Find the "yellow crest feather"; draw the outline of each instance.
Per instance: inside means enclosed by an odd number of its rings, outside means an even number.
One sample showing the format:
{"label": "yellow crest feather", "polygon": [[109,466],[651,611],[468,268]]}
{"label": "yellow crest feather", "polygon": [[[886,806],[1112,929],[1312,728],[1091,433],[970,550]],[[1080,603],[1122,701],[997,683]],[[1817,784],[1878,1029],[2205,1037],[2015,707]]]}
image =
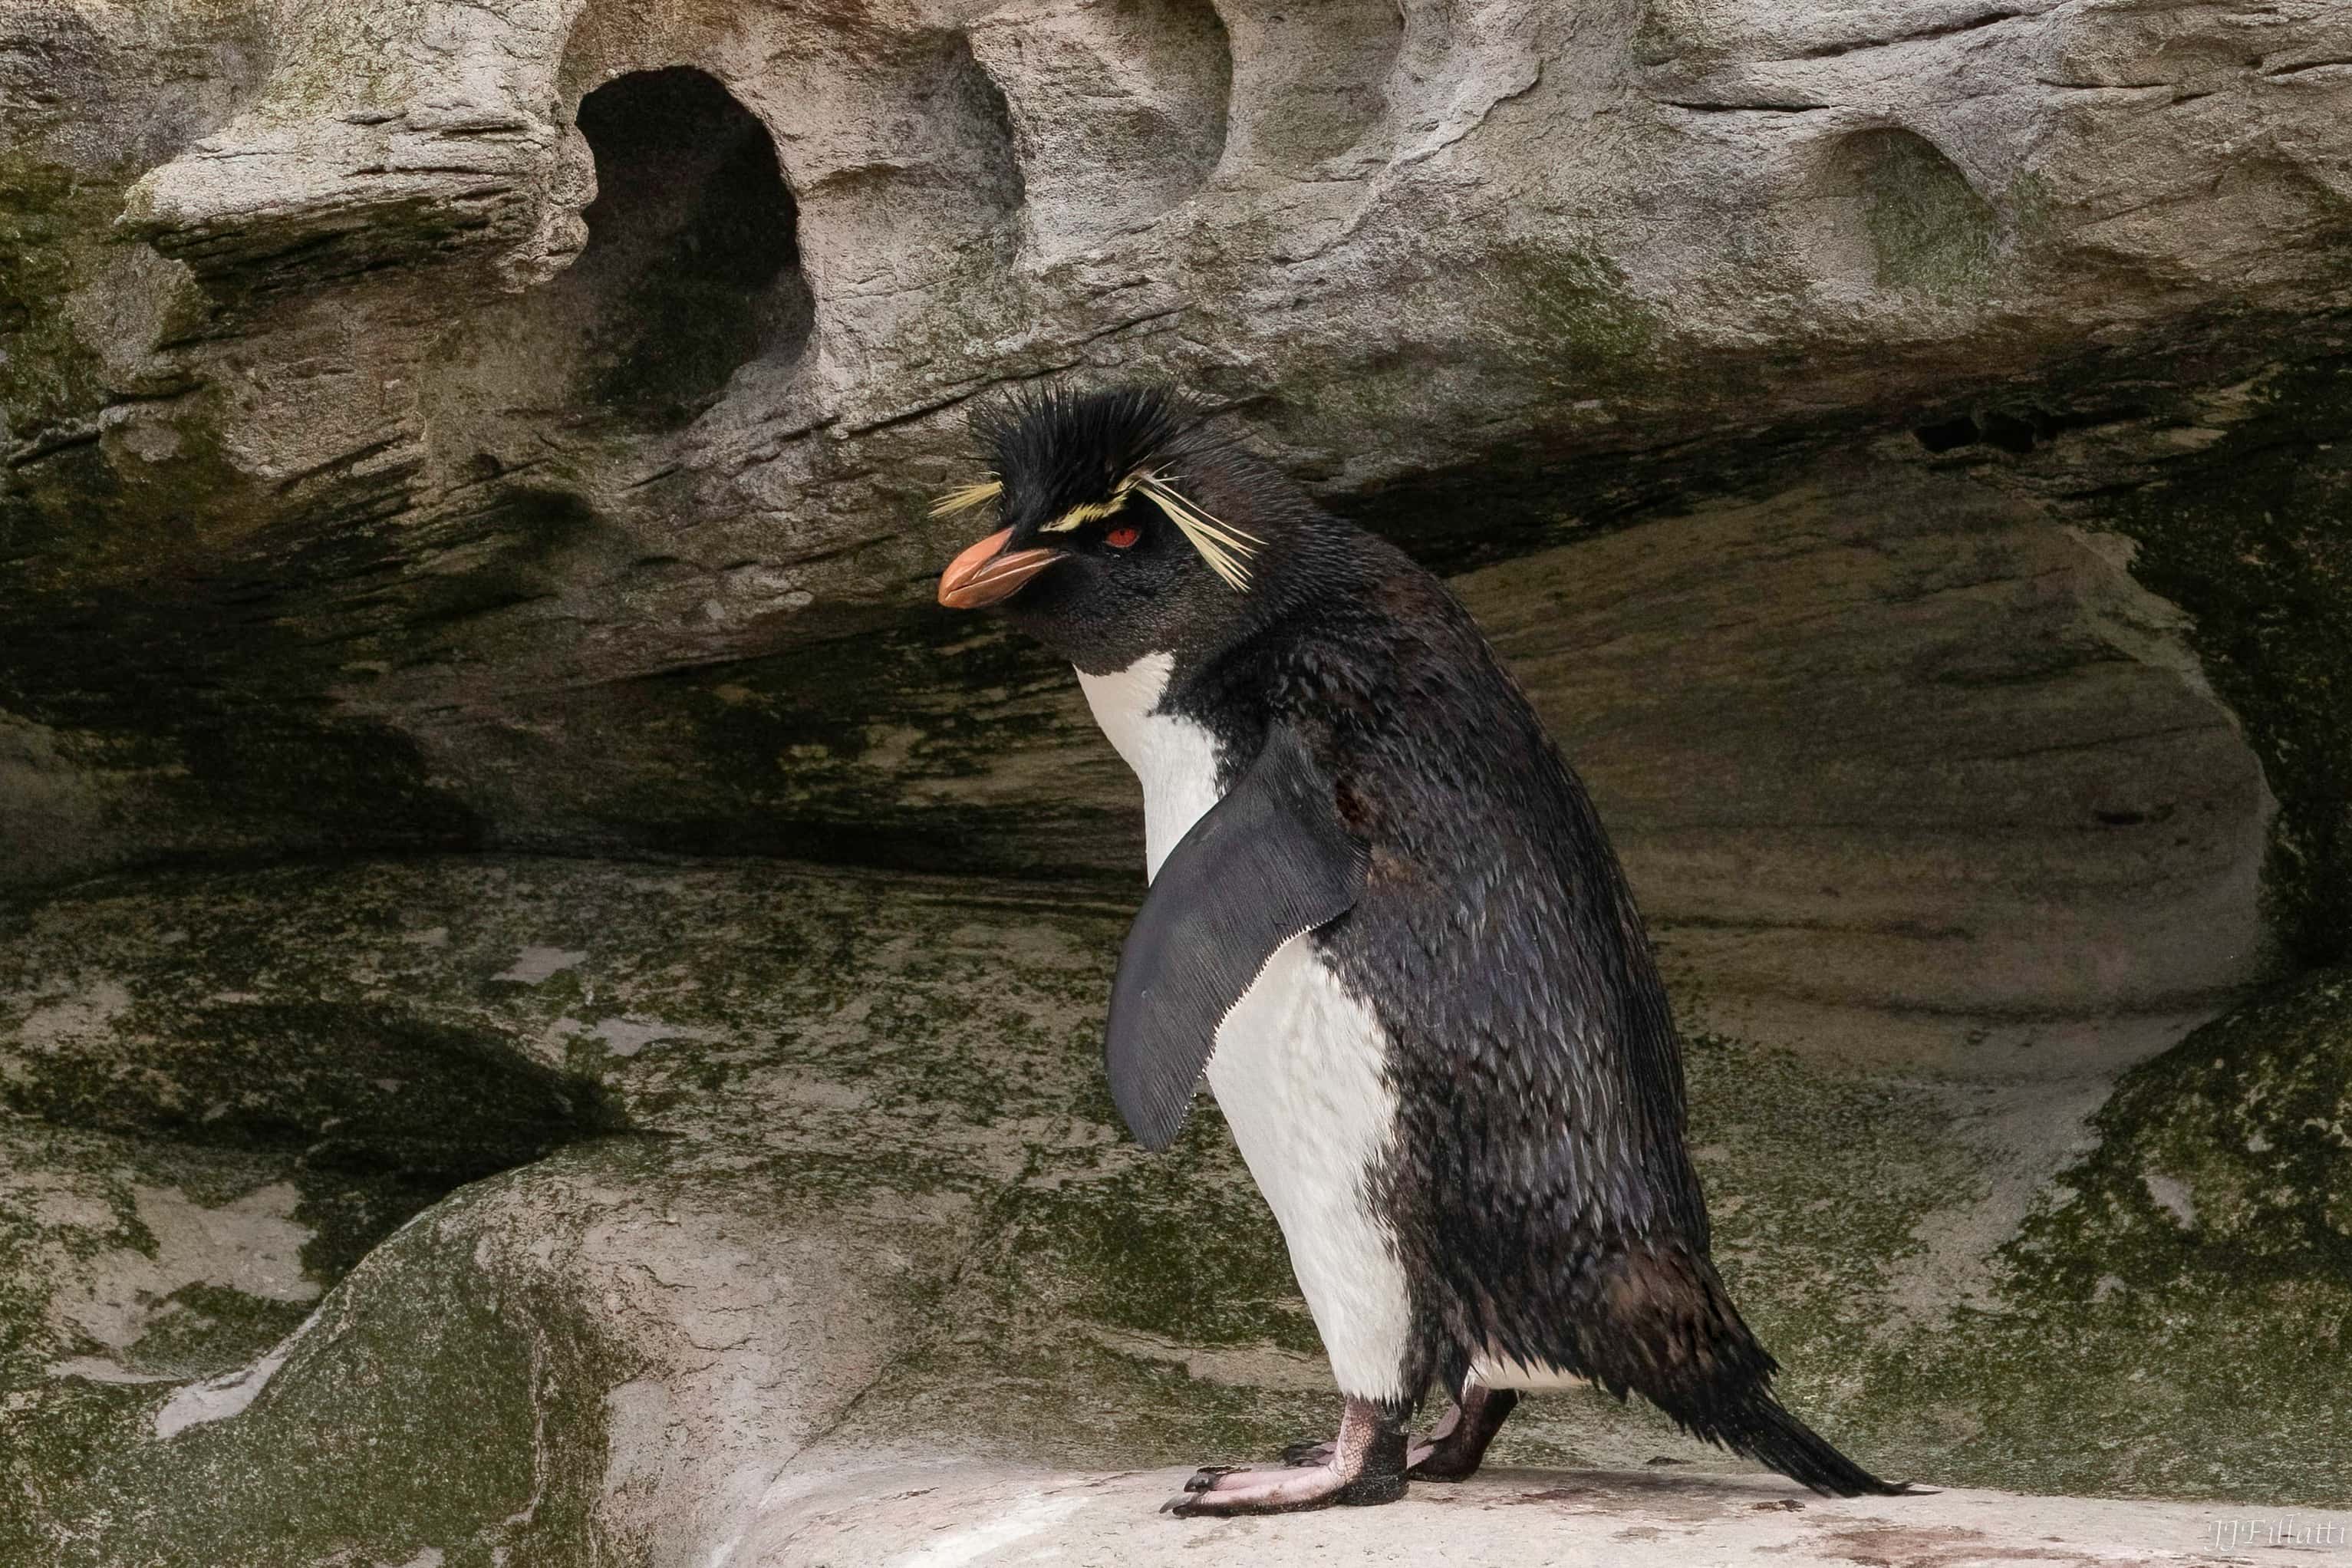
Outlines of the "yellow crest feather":
{"label": "yellow crest feather", "polygon": [[992,478],[954,488],[937,498],[929,508],[929,515],[934,518],[943,518],[974,509],[996,499],[1002,494],[1003,487],[1001,479]]}
{"label": "yellow crest feather", "polygon": [[1146,473],[1134,483],[1178,527],[1213,571],[1237,591],[1246,591],[1252,576],[1246,563],[1264,542],[1240,529],[1218,520],[1174,490],[1158,473]]}
{"label": "yellow crest feather", "polygon": [[1134,486],[1134,480],[1121,486],[1107,501],[1082,503],[1040,528],[1040,532],[1057,532],[1073,531],[1087,522],[1115,515],[1125,504]]}

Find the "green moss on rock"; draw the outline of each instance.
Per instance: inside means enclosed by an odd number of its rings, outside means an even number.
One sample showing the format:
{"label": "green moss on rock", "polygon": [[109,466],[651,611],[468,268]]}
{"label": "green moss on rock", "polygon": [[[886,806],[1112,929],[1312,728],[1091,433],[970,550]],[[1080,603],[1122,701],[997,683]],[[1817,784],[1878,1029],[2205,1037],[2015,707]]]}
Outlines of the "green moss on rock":
{"label": "green moss on rock", "polygon": [[1861,132],[1847,148],[1858,170],[1866,227],[1880,287],[1952,301],[1984,293],[1990,282],[1999,224],[1990,205],[1978,195],[1958,167],[1924,138],[1905,130]]}
{"label": "green moss on rock", "polygon": [[[1121,1133],[1099,1078],[1099,1013],[1128,901],[1055,888],[777,867],[472,859],[163,878],[54,900],[11,929],[0,991],[68,966],[135,976],[122,1022],[241,1040],[221,1014],[249,1007],[282,1051],[313,1006],[363,1026],[397,994],[400,1017],[507,1040],[551,1069],[593,1076],[658,1136],[585,1144],[455,1194],[367,1256],[245,1413],[154,1442],[154,1415],[173,1392],[41,1378],[10,1411],[16,1447],[0,1464],[40,1525],[0,1544],[39,1562],[76,1519],[105,1520],[83,1563],[167,1544],[163,1562],[407,1561],[428,1544],[457,1561],[566,1562],[604,1525],[604,1393],[634,1379],[648,1397],[671,1372],[630,1363],[630,1318],[594,1282],[634,1273],[634,1241],[567,1272],[572,1237],[614,1221],[614,1195],[648,1228],[681,1208],[822,1239],[858,1214],[839,1257],[899,1255],[902,1273],[856,1287],[897,1337],[827,1442],[989,1444],[1001,1455],[1093,1465],[1249,1459],[1327,1430],[1337,1401],[1275,1225],[1205,1100],[1173,1151],[1147,1155]],[[2342,1144],[2347,981],[2270,1000],[2127,1079],[2095,1127],[2105,1142],[2049,1192],[2014,1247],[1987,1261],[2015,1209],[1983,1224],[2008,1157],[1969,1131],[1985,1098],[2029,1090],[1862,1074],[1736,1040],[1691,1042],[1692,1140],[1717,1219],[1717,1254],[1746,1313],[1783,1363],[1789,1403],[1874,1468],[1942,1483],[2317,1500],[2343,1448],[2319,1374],[2347,1297],[2341,1258]],[[1642,1406],[1562,1394],[1530,1402],[1498,1450],[1505,1461],[1636,1466],[1654,1455],[1719,1463]],[[160,1372],[257,1344],[291,1312],[196,1289],[137,1349]],[[299,1497],[278,1476],[321,1427],[338,1434]],[[93,1244],[126,1245],[125,1203],[94,1205]],[[368,1051],[332,1061],[295,1052],[295,1072],[366,1073]],[[423,1410],[446,1409],[447,1455],[427,1450]],[[2215,1421],[2215,1385],[2263,1394]],[[467,1474],[442,1498],[415,1479],[456,1466]],[[354,1125],[383,1114],[355,1089]],[[210,1495],[252,1497],[248,1519]]]}
{"label": "green moss on rock", "polygon": [[1856,1414],[1895,1451],[1929,1460],[1935,1475],[2039,1491],[2252,1498],[2273,1504],[2336,1505],[2352,1490],[2352,1426],[2341,1401],[2342,1368],[2352,1343],[2352,974],[2338,969],[2254,1001],[2126,1076],[2091,1122],[2098,1145],[2050,1184],[2000,1258],[1997,1287],[1984,1300],[1956,1304],[1943,1333],[1882,1350]]}
{"label": "green moss on rock", "polygon": [[1062,1160],[1008,1196],[997,1207],[1001,1250],[991,1264],[1004,1285],[1051,1305],[1051,1312],[1182,1343],[1210,1345],[1265,1342],[1311,1354],[1319,1350],[1275,1223],[1234,1154],[1221,1115],[1206,1101],[1197,1107],[1175,1144],[1157,1156],[1113,1143],[1089,1169]]}
{"label": "green moss on rock", "polygon": [[2017,1260],[2049,1299],[2085,1304],[2113,1292],[2194,1283],[2222,1288],[2312,1281],[2352,1289],[2352,971],[2339,969],[2309,976],[2197,1032],[2173,1050],[2127,1074],[2092,1123],[2102,1138],[2097,1150],[2061,1178],[2060,1194],[2027,1224],[2013,1248]]}
{"label": "green moss on rock", "polygon": [[167,1297],[152,1325],[126,1352],[126,1363],[145,1375],[178,1378],[206,1376],[255,1361],[299,1326],[310,1310],[308,1304],[268,1300],[230,1288],[198,1283],[183,1287]]}
{"label": "green moss on rock", "polygon": [[1694,1152],[1709,1194],[1718,1260],[1754,1326],[1789,1369],[1784,1385],[1798,1401],[1850,1394],[1855,1358],[1886,1322],[1890,1299],[1929,1243],[1919,1223],[1923,1212],[1968,1204],[1982,1194],[1987,1156],[1958,1135],[1945,1093],[1913,1080],[1835,1073],[1780,1050],[1704,1036],[1687,1047]]}
{"label": "green moss on rock", "polygon": [[272,1150],[303,1196],[294,1216],[315,1233],[303,1250],[306,1271],[323,1283],[341,1278],[377,1240],[455,1186],[538,1159],[562,1144],[623,1128],[623,1114],[597,1083],[541,1065],[493,1037],[419,1018],[395,1006],[247,1001],[204,1005],[185,1015],[123,1018],[120,1028],[51,1049],[16,1053],[0,1100],[15,1111],[55,1124],[142,1137],[166,1148],[175,1144],[258,1153]]}
{"label": "green moss on rock", "polygon": [[1501,247],[1479,263],[1493,295],[1492,328],[1507,354],[1542,374],[1548,384],[1566,394],[1587,395],[1614,387],[1646,370],[1663,329],[1654,310],[1633,290],[1622,269],[1605,255],[1517,244]]}
{"label": "green moss on rock", "polygon": [[561,1294],[499,1285],[476,1268],[471,1212],[488,1194],[478,1191],[401,1235],[352,1278],[240,1412],[157,1434],[171,1390],[68,1387],[0,1427],[0,1483],[35,1507],[0,1514],[0,1556],[69,1568],[136,1563],[302,1567],[333,1561],[409,1562],[431,1548],[450,1566],[572,1563],[603,1468],[603,1390],[616,1374],[587,1364],[601,1352],[597,1338]]}
{"label": "green moss on rock", "polygon": [[121,199],[121,185],[88,179],[59,164],[0,158],[0,414],[13,443],[35,450],[68,439],[103,399],[103,360],[96,349],[83,341],[64,307],[92,265]]}

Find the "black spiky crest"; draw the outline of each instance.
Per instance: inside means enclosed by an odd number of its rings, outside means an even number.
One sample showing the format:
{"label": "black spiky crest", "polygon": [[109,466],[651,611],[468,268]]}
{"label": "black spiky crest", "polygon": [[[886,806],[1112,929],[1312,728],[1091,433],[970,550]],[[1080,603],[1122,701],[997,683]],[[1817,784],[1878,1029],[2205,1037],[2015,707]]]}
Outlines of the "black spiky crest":
{"label": "black spiky crest", "polygon": [[1017,535],[1064,531],[1112,514],[1135,495],[1150,500],[1176,526],[1214,572],[1238,591],[1251,581],[1247,562],[1264,542],[1211,515],[1177,489],[1182,477],[1170,467],[1200,444],[1203,416],[1171,388],[1148,384],[1090,391],[1058,385],[1012,394],[981,407],[971,418],[974,438],[993,461],[991,478],[948,491],[932,506],[932,516],[946,516],[1001,500],[1006,503],[1005,521]]}

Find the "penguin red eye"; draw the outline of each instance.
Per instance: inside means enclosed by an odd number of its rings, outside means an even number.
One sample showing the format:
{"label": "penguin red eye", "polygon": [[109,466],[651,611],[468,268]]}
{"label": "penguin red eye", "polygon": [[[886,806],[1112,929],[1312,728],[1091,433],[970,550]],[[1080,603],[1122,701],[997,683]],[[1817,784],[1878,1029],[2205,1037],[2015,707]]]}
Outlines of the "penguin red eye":
{"label": "penguin red eye", "polygon": [[1114,527],[1106,533],[1104,542],[1113,548],[1122,550],[1129,549],[1138,542],[1140,537],[1140,531],[1136,526],[1124,524]]}

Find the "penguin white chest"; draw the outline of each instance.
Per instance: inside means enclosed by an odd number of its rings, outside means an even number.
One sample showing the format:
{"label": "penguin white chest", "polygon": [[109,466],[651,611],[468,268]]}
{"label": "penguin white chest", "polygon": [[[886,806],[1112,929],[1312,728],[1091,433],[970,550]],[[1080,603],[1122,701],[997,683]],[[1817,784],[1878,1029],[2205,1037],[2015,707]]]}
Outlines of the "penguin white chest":
{"label": "penguin white chest", "polygon": [[1099,727],[1139,780],[1145,805],[1147,878],[1155,878],[1163,861],[1185,834],[1218,800],[1218,746],[1211,731],[1191,720],[1157,711],[1173,672],[1173,654],[1154,652],[1120,671],[1097,677],[1079,670],[1079,682]]}
{"label": "penguin white chest", "polygon": [[[1377,1399],[1401,1398],[1412,1323],[1410,1295],[1392,1226],[1376,1208],[1369,1184],[1394,1146],[1399,1111],[1383,1032],[1371,1010],[1348,992],[1302,934],[1278,948],[1220,1025],[1206,1074],[1240,1152],[1282,1228],[1294,1268],[1343,1393]],[[1198,722],[1158,711],[1172,673],[1173,656],[1154,653],[1119,672],[1079,678],[1097,722],[1139,778],[1145,799],[1147,875],[1155,878],[1171,851],[1219,798],[1216,738]]]}
{"label": "penguin white chest", "polygon": [[1280,946],[1220,1026],[1206,1076],[1244,1161],[1283,1230],[1293,1267],[1343,1394],[1376,1399],[1401,1399],[1412,1318],[1409,1289],[1393,1226],[1376,1204],[1370,1184],[1392,1153],[1398,1133],[1398,1100],[1388,1072],[1386,1037],[1372,1012],[1349,993],[1303,933]]}

